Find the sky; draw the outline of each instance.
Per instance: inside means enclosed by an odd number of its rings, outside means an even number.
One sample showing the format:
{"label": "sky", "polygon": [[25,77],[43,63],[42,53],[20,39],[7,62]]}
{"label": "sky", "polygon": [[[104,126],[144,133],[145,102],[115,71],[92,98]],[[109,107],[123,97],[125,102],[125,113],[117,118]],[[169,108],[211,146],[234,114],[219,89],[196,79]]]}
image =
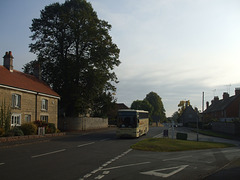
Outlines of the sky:
{"label": "sky", "polygon": [[[178,110],[178,105],[181,100],[189,100],[192,106],[202,110],[202,95],[204,91],[204,109],[206,101],[211,101],[215,95],[222,99],[223,92],[228,92],[230,96],[234,95],[234,89],[240,87],[240,1],[238,0],[87,0],[92,4],[94,11],[96,11],[99,19],[105,20],[113,26],[110,33],[114,42],[120,50],[120,66],[114,69],[118,77],[119,83],[115,85],[117,89],[115,97],[118,103],[124,103],[130,107],[132,102],[136,100],[142,100],[152,91],[157,93],[161,98],[168,117]],[[0,0],[0,55],[3,57],[6,51],[12,51],[14,58],[14,69],[22,71],[23,66],[37,57],[29,51],[29,44],[33,41],[28,37],[32,34],[29,28],[32,22],[32,19],[40,17],[40,11],[46,6],[55,2],[63,3],[65,0]]]}

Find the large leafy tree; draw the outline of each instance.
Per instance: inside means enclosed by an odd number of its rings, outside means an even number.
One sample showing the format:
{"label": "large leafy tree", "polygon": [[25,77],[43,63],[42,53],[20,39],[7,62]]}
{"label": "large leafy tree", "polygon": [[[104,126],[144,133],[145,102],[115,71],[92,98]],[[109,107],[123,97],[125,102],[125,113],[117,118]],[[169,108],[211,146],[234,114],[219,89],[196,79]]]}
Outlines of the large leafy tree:
{"label": "large leafy tree", "polygon": [[154,92],[149,92],[151,93],[147,94],[145,99],[143,99],[147,101],[152,105],[153,109],[151,116],[153,120],[160,120],[162,122],[166,120],[165,108],[164,108],[161,97],[156,93]]}
{"label": "large leafy tree", "polygon": [[158,94],[154,92],[149,92],[151,93],[147,94],[144,100],[139,100],[133,101],[131,105],[131,109],[142,110],[144,110],[149,111],[150,119],[150,120],[157,121],[165,122],[167,120],[166,118],[165,109],[162,102],[161,98]]}
{"label": "large leafy tree", "polygon": [[144,110],[149,112],[150,115],[153,109],[152,105],[147,101],[145,100],[135,100],[137,101],[133,101],[131,105],[131,109],[140,110]]}
{"label": "large leafy tree", "polygon": [[69,0],[62,4],[56,3],[47,6],[41,11],[40,18],[33,19],[30,29],[33,34],[31,38],[34,42],[29,45],[30,51],[37,55],[37,59],[25,65],[23,70],[27,73],[32,73],[35,65],[40,63],[42,79],[50,85],[54,90],[60,94],[61,98],[60,106],[67,115],[76,115],[84,113],[90,108],[97,115],[105,114],[109,105],[114,99],[112,95],[116,89],[113,83],[118,83],[116,75],[113,71],[114,67],[120,65],[119,56],[120,49],[113,42],[109,33],[111,26],[108,22],[99,19],[96,13],[93,9],[90,3],[85,0]]}

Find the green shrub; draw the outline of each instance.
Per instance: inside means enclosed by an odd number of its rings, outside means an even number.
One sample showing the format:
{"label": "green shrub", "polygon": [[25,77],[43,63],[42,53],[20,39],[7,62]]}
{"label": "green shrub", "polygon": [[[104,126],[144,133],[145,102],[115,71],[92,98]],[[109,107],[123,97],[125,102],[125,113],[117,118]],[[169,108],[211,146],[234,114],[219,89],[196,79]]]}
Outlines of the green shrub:
{"label": "green shrub", "polygon": [[182,140],[187,140],[188,134],[186,133],[179,133],[179,131],[176,135],[176,138]]}
{"label": "green shrub", "polygon": [[24,135],[23,131],[19,128],[17,127],[13,127],[15,128],[11,129],[8,131],[7,132],[5,135],[8,136],[24,136]]}
{"label": "green shrub", "polygon": [[25,135],[33,135],[37,134],[37,126],[33,123],[25,123],[20,126],[22,127],[20,127],[24,134]]}
{"label": "green shrub", "polygon": [[46,133],[56,133],[56,128],[54,123],[48,123],[48,124],[46,128]]}

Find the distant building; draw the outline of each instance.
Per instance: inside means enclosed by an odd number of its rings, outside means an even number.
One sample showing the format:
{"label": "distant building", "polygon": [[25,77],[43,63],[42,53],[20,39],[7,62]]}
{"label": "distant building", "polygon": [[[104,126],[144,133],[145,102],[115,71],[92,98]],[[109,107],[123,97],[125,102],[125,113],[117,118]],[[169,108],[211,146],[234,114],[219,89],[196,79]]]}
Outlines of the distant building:
{"label": "distant building", "polygon": [[112,108],[108,113],[108,117],[109,123],[110,125],[114,125],[116,124],[117,114],[118,110],[123,109],[128,109],[130,108],[123,103],[115,103]]}
{"label": "distant building", "polygon": [[5,101],[6,105],[11,107],[11,126],[19,126],[26,122],[31,122],[37,120],[42,120],[50,123],[54,123],[57,128],[58,114],[58,101],[60,98],[60,96],[41,80],[40,69],[37,69],[36,75],[37,77],[17,71],[13,69],[13,59],[12,52],[10,51],[5,54],[3,62],[3,66],[0,65],[0,106]]}
{"label": "distant building", "polygon": [[198,112],[197,112],[193,109],[191,105],[187,105],[183,112],[178,119],[178,123],[182,123],[184,127],[185,126],[189,126],[189,124],[195,124],[199,121],[200,121],[199,117]]}
{"label": "distant building", "polygon": [[214,98],[211,102],[211,104],[209,107],[209,102],[207,102],[207,107],[203,114],[204,119],[216,119],[222,121],[227,121],[232,120],[238,118],[240,118],[240,88],[236,88],[235,91],[235,95],[231,96],[226,92],[223,93],[223,98],[220,100],[217,95]]}

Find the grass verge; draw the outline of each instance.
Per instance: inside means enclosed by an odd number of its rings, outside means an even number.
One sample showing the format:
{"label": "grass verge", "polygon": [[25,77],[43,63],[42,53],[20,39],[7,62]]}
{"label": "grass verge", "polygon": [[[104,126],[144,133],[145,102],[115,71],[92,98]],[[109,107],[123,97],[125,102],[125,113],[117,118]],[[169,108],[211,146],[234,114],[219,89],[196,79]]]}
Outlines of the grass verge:
{"label": "grass verge", "polygon": [[184,151],[191,150],[197,150],[215,148],[220,148],[235,147],[235,145],[231,144],[224,143],[206,142],[202,142],[181,140],[165,138],[148,138],[150,139],[145,139],[131,146],[132,149],[139,150],[147,151],[164,152]]}
{"label": "grass verge", "polygon": [[[219,133],[211,131],[205,130],[199,130],[199,134],[203,134],[204,135],[216,137],[228,139],[234,139],[234,137],[230,135],[222,134],[224,133]],[[197,132],[197,130],[193,130],[191,131]]]}

